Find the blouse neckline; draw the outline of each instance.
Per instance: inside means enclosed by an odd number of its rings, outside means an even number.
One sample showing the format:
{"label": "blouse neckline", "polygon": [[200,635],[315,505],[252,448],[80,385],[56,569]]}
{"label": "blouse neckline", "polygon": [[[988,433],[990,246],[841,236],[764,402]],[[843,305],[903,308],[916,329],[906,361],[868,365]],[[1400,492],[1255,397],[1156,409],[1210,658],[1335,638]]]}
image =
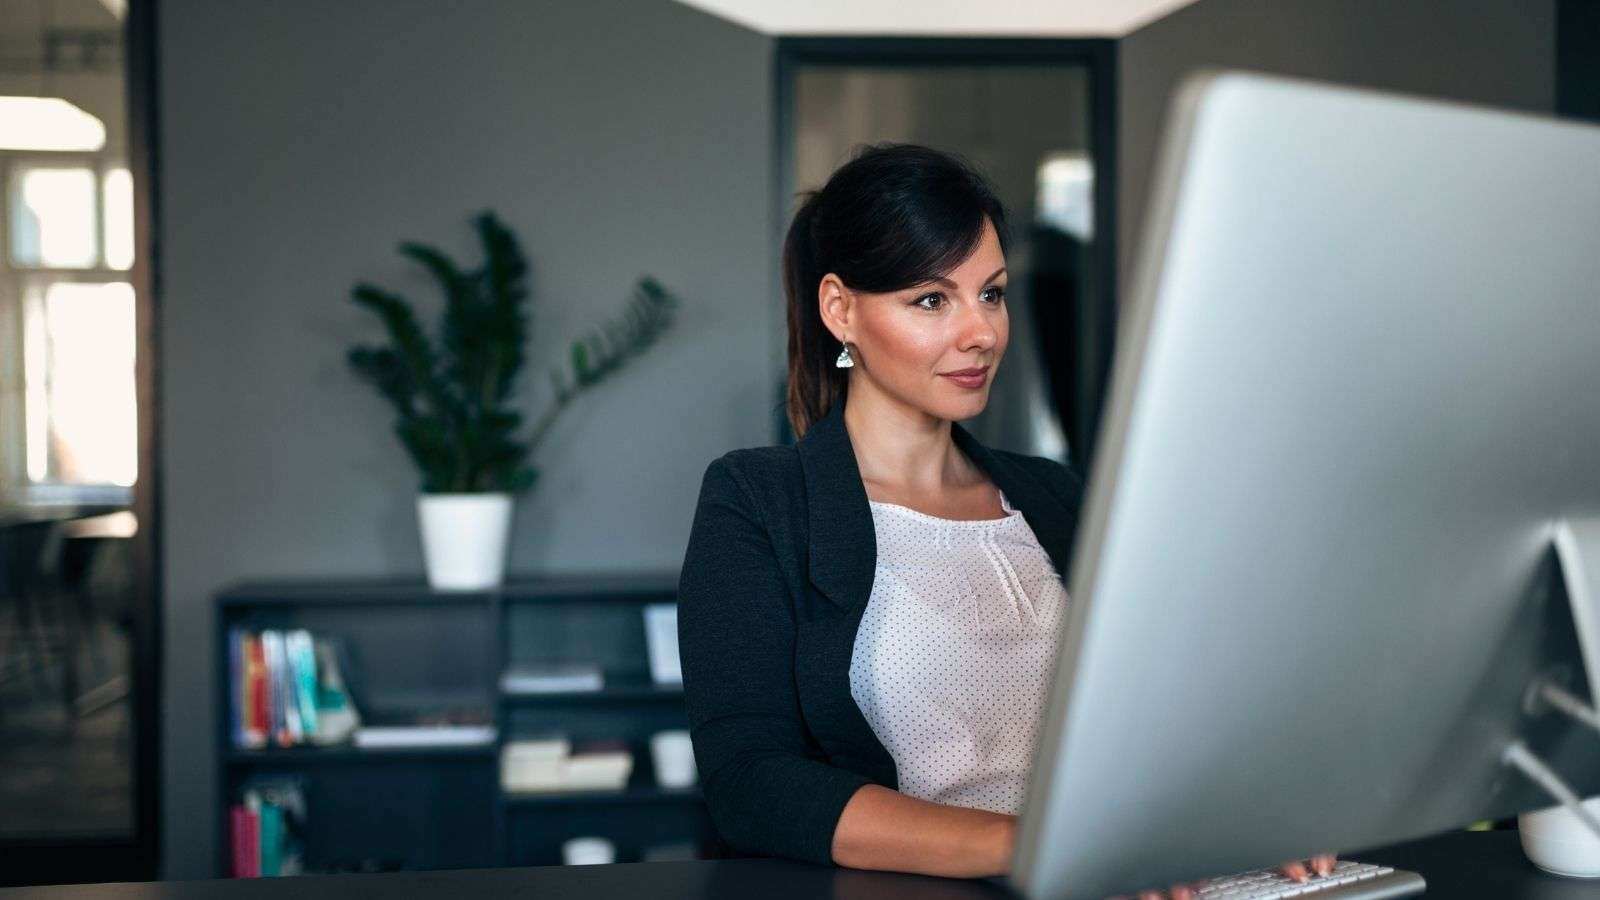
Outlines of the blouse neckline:
{"label": "blouse neckline", "polygon": [[930,515],[903,505],[882,501],[868,500],[871,507],[891,510],[899,514],[926,522],[952,527],[965,528],[994,528],[1021,518],[1021,513],[1010,504],[1003,491],[996,487],[996,491],[1006,515],[1000,518],[972,520],[952,519]]}

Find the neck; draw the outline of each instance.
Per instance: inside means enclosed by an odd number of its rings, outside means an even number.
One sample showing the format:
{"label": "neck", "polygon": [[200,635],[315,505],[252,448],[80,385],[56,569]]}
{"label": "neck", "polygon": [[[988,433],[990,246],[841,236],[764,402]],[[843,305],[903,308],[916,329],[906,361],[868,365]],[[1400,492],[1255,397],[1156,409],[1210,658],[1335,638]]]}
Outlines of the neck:
{"label": "neck", "polygon": [[972,465],[954,444],[950,422],[909,407],[873,390],[855,390],[860,385],[852,384],[842,416],[865,485],[881,487],[891,491],[920,494],[968,484],[978,477]]}

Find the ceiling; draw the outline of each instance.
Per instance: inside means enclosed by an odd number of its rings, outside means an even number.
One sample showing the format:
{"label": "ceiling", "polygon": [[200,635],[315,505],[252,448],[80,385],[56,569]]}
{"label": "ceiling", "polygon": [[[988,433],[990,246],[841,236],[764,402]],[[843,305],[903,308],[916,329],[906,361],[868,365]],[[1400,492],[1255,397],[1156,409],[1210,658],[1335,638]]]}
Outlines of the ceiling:
{"label": "ceiling", "polygon": [[1118,38],[1197,0],[1017,0],[988,4],[964,0],[920,0],[914,3],[891,0],[681,0],[684,4],[763,33],[775,35],[921,35],[1081,37]]}

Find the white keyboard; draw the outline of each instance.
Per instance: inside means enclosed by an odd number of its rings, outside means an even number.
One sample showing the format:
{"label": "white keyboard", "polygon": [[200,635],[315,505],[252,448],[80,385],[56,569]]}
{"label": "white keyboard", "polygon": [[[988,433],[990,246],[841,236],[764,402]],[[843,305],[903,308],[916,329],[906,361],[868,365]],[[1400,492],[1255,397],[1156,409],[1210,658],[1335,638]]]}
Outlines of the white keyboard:
{"label": "white keyboard", "polygon": [[1306,897],[1318,900],[1375,900],[1419,894],[1425,890],[1426,883],[1418,873],[1348,860],[1338,860],[1329,875],[1312,874],[1306,882],[1296,882],[1276,870],[1258,870],[1206,881],[1198,886],[1198,896],[1207,900],[1275,900],[1279,898]]}

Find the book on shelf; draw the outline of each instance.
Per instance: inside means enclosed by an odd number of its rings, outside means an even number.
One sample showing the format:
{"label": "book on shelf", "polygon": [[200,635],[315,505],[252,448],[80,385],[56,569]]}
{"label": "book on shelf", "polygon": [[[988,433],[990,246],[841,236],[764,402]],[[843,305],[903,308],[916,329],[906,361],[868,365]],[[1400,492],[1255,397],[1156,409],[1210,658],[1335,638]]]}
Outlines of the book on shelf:
{"label": "book on shelf", "polygon": [[565,760],[571,751],[571,742],[563,735],[556,734],[537,738],[525,738],[508,742],[501,748],[501,785],[507,790],[537,791],[541,790],[554,791],[563,789]]}
{"label": "book on shelf", "polygon": [[633,770],[633,754],[624,742],[613,740],[591,741],[574,744],[562,734],[507,741],[501,752],[501,787],[509,794],[525,794],[576,791],[621,791],[626,787]]}
{"label": "book on shelf", "polygon": [[406,714],[394,714],[377,718],[355,730],[354,742],[357,747],[368,749],[482,746],[494,743],[498,735],[490,712],[479,709],[464,709]]}
{"label": "book on shelf", "polygon": [[303,730],[314,735],[319,731],[319,720],[317,698],[317,667],[313,640],[308,630],[296,629],[285,634],[285,650],[290,661],[291,683],[290,688],[298,710],[299,722]]}
{"label": "book on shelf", "polygon": [[581,662],[524,662],[511,665],[501,674],[500,685],[502,693],[510,695],[526,695],[560,693],[593,692],[600,691],[604,686],[604,676],[599,666],[593,663]]}
{"label": "book on shelf", "polygon": [[237,878],[256,877],[260,876],[258,841],[258,815],[259,803],[253,811],[248,802],[230,806],[230,830],[232,861],[231,876]]}
{"label": "book on shelf", "polygon": [[231,875],[236,878],[298,875],[305,873],[304,842],[306,819],[305,788],[303,779],[295,776],[251,780],[241,787],[238,800],[229,807]]}
{"label": "book on shelf", "polygon": [[361,718],[341,668],[337,642],[326,639],[312,639],[312,668],[314,672],[312,691],[317,712],[318,727],[315,738],[317,743],[327,745],[335,744],[346,740],[361,723]]}
{"label": "book on shelf", "polygon": [[302,726],[294,693],[287,689],[294,676],[290,668],[291,663],[286,653],[283,632],[267,628],[261,634],[269,679],[269,694],[272,703],[271,714],[273,742],[279,746],[295,746],[305,742],[306,736]]}
{"label": "book on shelf", "polygon": [[229,725],[235,747],[250,749],[337,744],[347,741],[360,720],[343,678],[337,644],[329,638],[315,637],[305,629],[263,629],[256,631],[236,627],[229,630]]}
{"label": "book on shelf", "polygon": [[566,761],[565,775],[571,790],[622,790],[626,785],[632,772],[633,757],[626,745],[619,741],[597,741],[576,745]]}

